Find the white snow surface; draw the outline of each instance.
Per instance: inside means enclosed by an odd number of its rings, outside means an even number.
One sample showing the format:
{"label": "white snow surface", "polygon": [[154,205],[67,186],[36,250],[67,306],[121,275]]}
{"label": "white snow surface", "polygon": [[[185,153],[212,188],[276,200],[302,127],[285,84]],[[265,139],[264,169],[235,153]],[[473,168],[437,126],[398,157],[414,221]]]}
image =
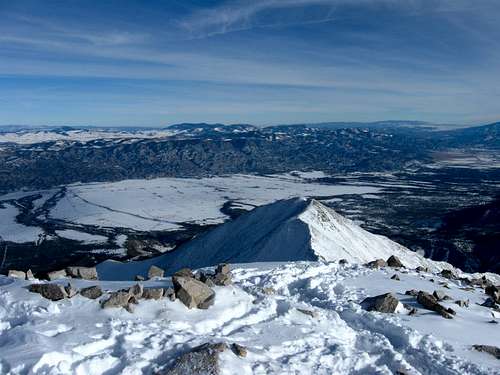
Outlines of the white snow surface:
{"label": "white snow surface", "polygon": [[386,259],[393,255],[399,257],[405,266],[413,268],[421,266],[436,270],[444,268],[453,268],[448,263],[431,261],[385,237],[368,232],[355,223],[316,201],[303,198],[291,198],[260,207],[195,238],[174,251],[153,259],[137,262],[124,263],[113,261],[106,261],[98,266],[100,278],[110,280],[132,280],[136,274],[146,275],[150,266],[154,264],[166,270],[168,275],[184,267],[200,268],[224,262],[237,263],[317,260],[330,261],[345,259],[352,263],[364,263],[378,259]]}
{"label": "white snow surface", "polygon": [[[233,265],[234,285],[214,288],[216,292],[215,304],[207,310],[189,310],[177,300],[172,302],[166,298],[156,301],[141,300],[132,314],[122,309],[101,309],[98,302],[79,296],[56,302],[50,302],[24,288],[29,282],[0,276],[0,374],[151,374],[169,366],[177,356],[198,345],[209,342],[237,343],[246,347],[249,355],[240,359],[228,351],[221,356],[221,374],[393,374],[403,370],[405,374],[446,375],[480,374],[489,375],[500,373],[500,362],[490,355],[472,350],[474,344],[500,345],[500,325],[487,323],[491,320],[490,309],[477,305],[487,298],[482,290],[464,291],[460,284],[430,273],[389,269],[372,270],[356,264],[341,265],[337,262],[292,262]],[[392,291],[404,303],[419,307],[413,298],[404,295],[405,290],[414,288],[433,292],[443,281],[451,288],[444,291],[453,298],[443,304],[456,310],[455,319],[447,320],[433,312],[421,309],[413,316],[407,315],[405,308],[394,314],[367,312],[359,306],[365,297]],[[107,291],[132,286],[133,282],[71,280],[76,287],[100,284]],[[144,282],[145,287],[171,286],[169,278]],[[470,299],[470,308],[462,308],[452,303],[456,299]],[[268,295],[262,293],[263,288],[273,288],[275,293]],[[304,314],[299,309],[315,312],[315,317]],[[402,281],[389,279],[396,271]]]}
{"label": "white snow surface", "polygon": [[268,204],[277,200],[300,196],[311,197],[331,197],[344,194],[373,194],[379,192],[379,188],[370,186],[336,185],[322,184],[308,179],[323,176],[322,172],[305,172],[300,175],[282,174],[262,176],[238,174],[220,177],[194,178],[166,178],[130,180],[115,182],[80,184],[68,185],[66,194],[49,213],[51,217],[78,224],[99,225],[106,227],[123,227],[146,231],[157,230],[172,230],[179,229],[181,223],[218,224],[229,218],[220,211],[225,202],[232,200],[243,209]]}
{"label": "white snow surface", "polygon": [[83,242],[84,243],[91,244],[107,242],[108,238],[104,236],[92,234],[75,230],[69,229],[63,230],[57,230],[55,231],[58,236],[69,239]]}
{"label": "white snow surface", "polygon": [[16,217],[19,213],[19,209],[12,204],[4,203],[4,208],[0,207],[0,239],[7,241],[19,243],[32,242],[36,242],[42,239],[44,232],[41,228],[32,226],[26,226],[16,222]]}

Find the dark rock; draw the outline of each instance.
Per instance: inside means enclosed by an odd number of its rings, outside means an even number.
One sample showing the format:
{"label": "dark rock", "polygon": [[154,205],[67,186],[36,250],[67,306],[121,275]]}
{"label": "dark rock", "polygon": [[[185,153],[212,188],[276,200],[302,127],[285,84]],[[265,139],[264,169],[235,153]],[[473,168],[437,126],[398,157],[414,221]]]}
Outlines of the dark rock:
{"label": "dark rock", "polygon": [[101,290],[100,286],[89,286],[91,287],[87,287],[80,290],[80,295],[82,295],[84,297],[91,299],[96,299],[102,296],[103,295],[102,288]]}
{"label": "dark rock", "polygon": [[206,309],[214,303],[215,297],[215,292],[205,284],[192,277],[188,277],[178,276],[176,272],[172,278],[176,297],[186,306],[191,309],[192,308]]}
{"label": "dark rock", "polygon": [[491,297],[489,297],[480,305],[482,306],[490,308],[497,308],[497,304],[495,302]]}
{"label": "dark rock", "polygon": [[192,349],[192,350],[178,357],[170,368],[165,371],[159,372],[159,375],[216,375],[220,374],[219,357],[220,353],[228,349],[227,345],[223,343],[217,343],[213,344],[205,344]]}
{"label": "dark rock", "polygon": [[164,277],[164,270],[154,265],[153,265],[149,268],[148,273],[148,278],[150,279],[156,277],[160,277],[158,278]]}
{"label": "dark rock", "polygon": [[420,291],[417,296],[417,302],[421,304],[425,308],[436,312],[445,318],[450,319],[456,314],[452,309],[446,308],[437,302],[437,298],[432,295],[423,291]]}
{"label": "dark rock", "polygon": [[478,351],[487,353],[493,355],[495,358],[500,359],[500,348],[494,346],[486,345],[473,345],[473,348]]}
{"label": "dark rock", "polygon": [[398,257],[397,257],[393,255],[389,257],[387,261],[387,265],[390,267],[397,268],[403,268],[404,266]]}
{"label": "dark rock", "polygon": [[448,295],[446,295],[444,291],[440,290],[436,290],[433,292],[433,296],[439,301],[441,301],[451,299]]}
{"label": "dark rock", "polygon": [[469,307],[469,300],[456,300],[455,303],[456,304],[461,307]]}
{"label": "dark rock", "polygon": [[9,270],[8,273],[8,277],[12,277],[17,278],[24,280],[26,279],[26,273],[23,271],[13,270]]}
{"label": "dark rock", "polygon": [[162,288],[145,288],[142,294],[142,298],[147,299],[152,299],[157,300],[162,298],[164,294],[164,289]]}
{"label": "dark rock", "polygon": [[236,343],[233,343],[230,348],[234,354],[240,357],[246,357],[247,355],[247,349],[243,346]]}
{"label": "dark rock", "polygon": [[95,267],[67,267],[66,270],[67,275],[71,277],[76,278],[88,280],[98,280],[98,276],[97,271]]}
{"label": "dark rock", "polygon": [[398,275],[396,274],[395,274],[390,278],[393,280],[401,281],[400,280],[400,279]]}
{"label": "dark rock", "polygon": [[419,266],[414,269],[418,272],[429,272],[429,271],[427,267]]}
{"label": "dark rock", "polygon": [[500,303],[500,290],[498,286],[492,285],[490,285],[485,288],[485,293],[491,297],[496,303]]}
{"label": "dark rock", "polygon": [[372,261],[365,264],[366,267],[371,268],[379,268],[387,266],[387,262],[382,259],[378,259],[373,261]]}
{"label": "dark rock", "polygon": [[361,303],[362,307],[369,311],[376,311],[384,313],[394,313],[398,307],[399,301],[392,293],[387,293],[381,295],[365,298]]}
{"label": "dark rock", "polygon": [[57,280],[58,279],[65,278],[68,276],[66,272],[66,270],[56,270],[58,271],[53,271],[48,273],[48,279],[51,281]]}
{"label": "dark rock", "polygon": [[55,284],[31,284],[29,287],[29,291],[34,293],[38,293],[45,298],[54,301],[56,301],[64,299],[68,297],[67,293],[62,285]]}
{"label": "dark rock", "polygon": [[218,265],[215,271],[216,274],[222,274],[226,275],[230,273],[230,268],[229,264],[225,263]]}
{"label": "dark rock", "polygon": [[456,279],[456,277],[454,273],[450,270],[445,269],[441,271],[440,275],[445,278],[451,279],[452,280]]}
{"label": "dark rock", "polygon": [[347,265],[349,262],[345,259],[340,259],[339,261],[339,265]]}

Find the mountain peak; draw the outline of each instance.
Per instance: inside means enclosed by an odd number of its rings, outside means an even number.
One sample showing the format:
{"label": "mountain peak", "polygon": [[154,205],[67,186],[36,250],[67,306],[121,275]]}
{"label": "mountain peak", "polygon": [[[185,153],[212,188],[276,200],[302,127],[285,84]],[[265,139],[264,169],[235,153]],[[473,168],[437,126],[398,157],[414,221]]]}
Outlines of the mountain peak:
{"label": "mountain peak", "polygon": [[268,205],[261,206],[241,216],[191,240],[174,251],[154,259],[124,264],[113,262],[105,262],[99,266],[99,272],[102,279],[131,278],[137,274],[145,274],[148,268],[153,264],[165,269],[168,275],[184,267],[199,268],[215,265],[222,262],[239,263],[307,261],[332,261],[345,259],[351,263],[364,263],[377,259],[386,259],[393,255],[398,256],[407,267],[425,266],[435,270],[443,267],[436,262],[430,261],[383,236],[373,234],[314,199],[293,198],[278,201]]}

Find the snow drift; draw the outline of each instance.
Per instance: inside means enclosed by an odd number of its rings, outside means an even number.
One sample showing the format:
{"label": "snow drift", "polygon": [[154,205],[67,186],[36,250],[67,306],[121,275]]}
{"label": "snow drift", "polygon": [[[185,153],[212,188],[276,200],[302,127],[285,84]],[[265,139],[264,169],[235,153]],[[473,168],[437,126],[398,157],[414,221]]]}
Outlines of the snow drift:
{"label": "snow drift", "polygon": [[133,278],[137,274],[145,275],[149,267],[154,264],[166,270],[169,275],[183,267],[200,268],[224,262],[235,263],[309,261],[323,261],[327,262],[344,259],[352,263],[364,263],[377,259],[386,259],[392,255],[398,256],[407,267],[423,266],[435,270],[452,267],[448,264],[431,261],[385,237],[368,232],[350,220],[345,218],[317,201],[300,198],[293,198],[262,206],[242,215],[233,221],[223,224],[183,245],[175,251],[153,259],[137,262],[122,263],[114,261],[107,261],[98,266],[100,279],[113,280],[124,280]]}

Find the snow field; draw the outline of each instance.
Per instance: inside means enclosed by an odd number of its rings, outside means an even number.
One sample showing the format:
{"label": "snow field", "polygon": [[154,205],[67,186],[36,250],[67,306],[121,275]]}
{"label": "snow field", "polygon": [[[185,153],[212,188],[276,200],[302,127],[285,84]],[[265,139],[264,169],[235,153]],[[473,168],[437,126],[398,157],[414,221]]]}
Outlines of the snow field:
{"label": "snow field", "polygon": [[[221,355],[222,374],[392,374],[399,370],[412,374],[494,374],[500,371],[498,362],[494,357],[470,350],[473,344],[500,345],[499,325],[488,324],[489,309],[476,305],[486,299],[483,290],[463,291],[459,284],[432,274],[398,272],[401,281],[390,280],[393,269],[371,270],[359,265],[341,265],[337,263],[294,262],[279,264],[263,263],[235,265],[233,271],[234,286],[216,287],[216,303],[207,310],[189,310],[178,301],[160,300],[141,300],[132,314],[122,309],[102,310],[97,302],[78,296],[58,302],[50,302],[24,289],[26,282],[0,276],[0,374],[95,374],[149,374],[170,364],[173,359],[191,348],[206,342],[235,342],[248,348],[248,357],[240,358],[227,351]],[[447,282],[450,288],[444,290],[454,299],[444,304],[457,310],[455,319],[447,320],[432,312],[420,309],[416,316],[409,316],[403,308],[397,315],[363,311],[358,303],[366,297],[393,291],[403,303],[415,304],[403,291],[413,288],[431,292],[439,287],[439,282]],[[114,290],[133,285],[133,282],[93,282],[73,280],[74,286],[81,287],[98,283],[105,289]],[[168,278],[143,283],[147,287],[171,285]],[[455,298],[470,299],[470,307],[466,309],[453,304]],[[276,292],[266,295],[263,288],[271,288]],[[304,314],[300,309],[314,312],[314,317]]]}

